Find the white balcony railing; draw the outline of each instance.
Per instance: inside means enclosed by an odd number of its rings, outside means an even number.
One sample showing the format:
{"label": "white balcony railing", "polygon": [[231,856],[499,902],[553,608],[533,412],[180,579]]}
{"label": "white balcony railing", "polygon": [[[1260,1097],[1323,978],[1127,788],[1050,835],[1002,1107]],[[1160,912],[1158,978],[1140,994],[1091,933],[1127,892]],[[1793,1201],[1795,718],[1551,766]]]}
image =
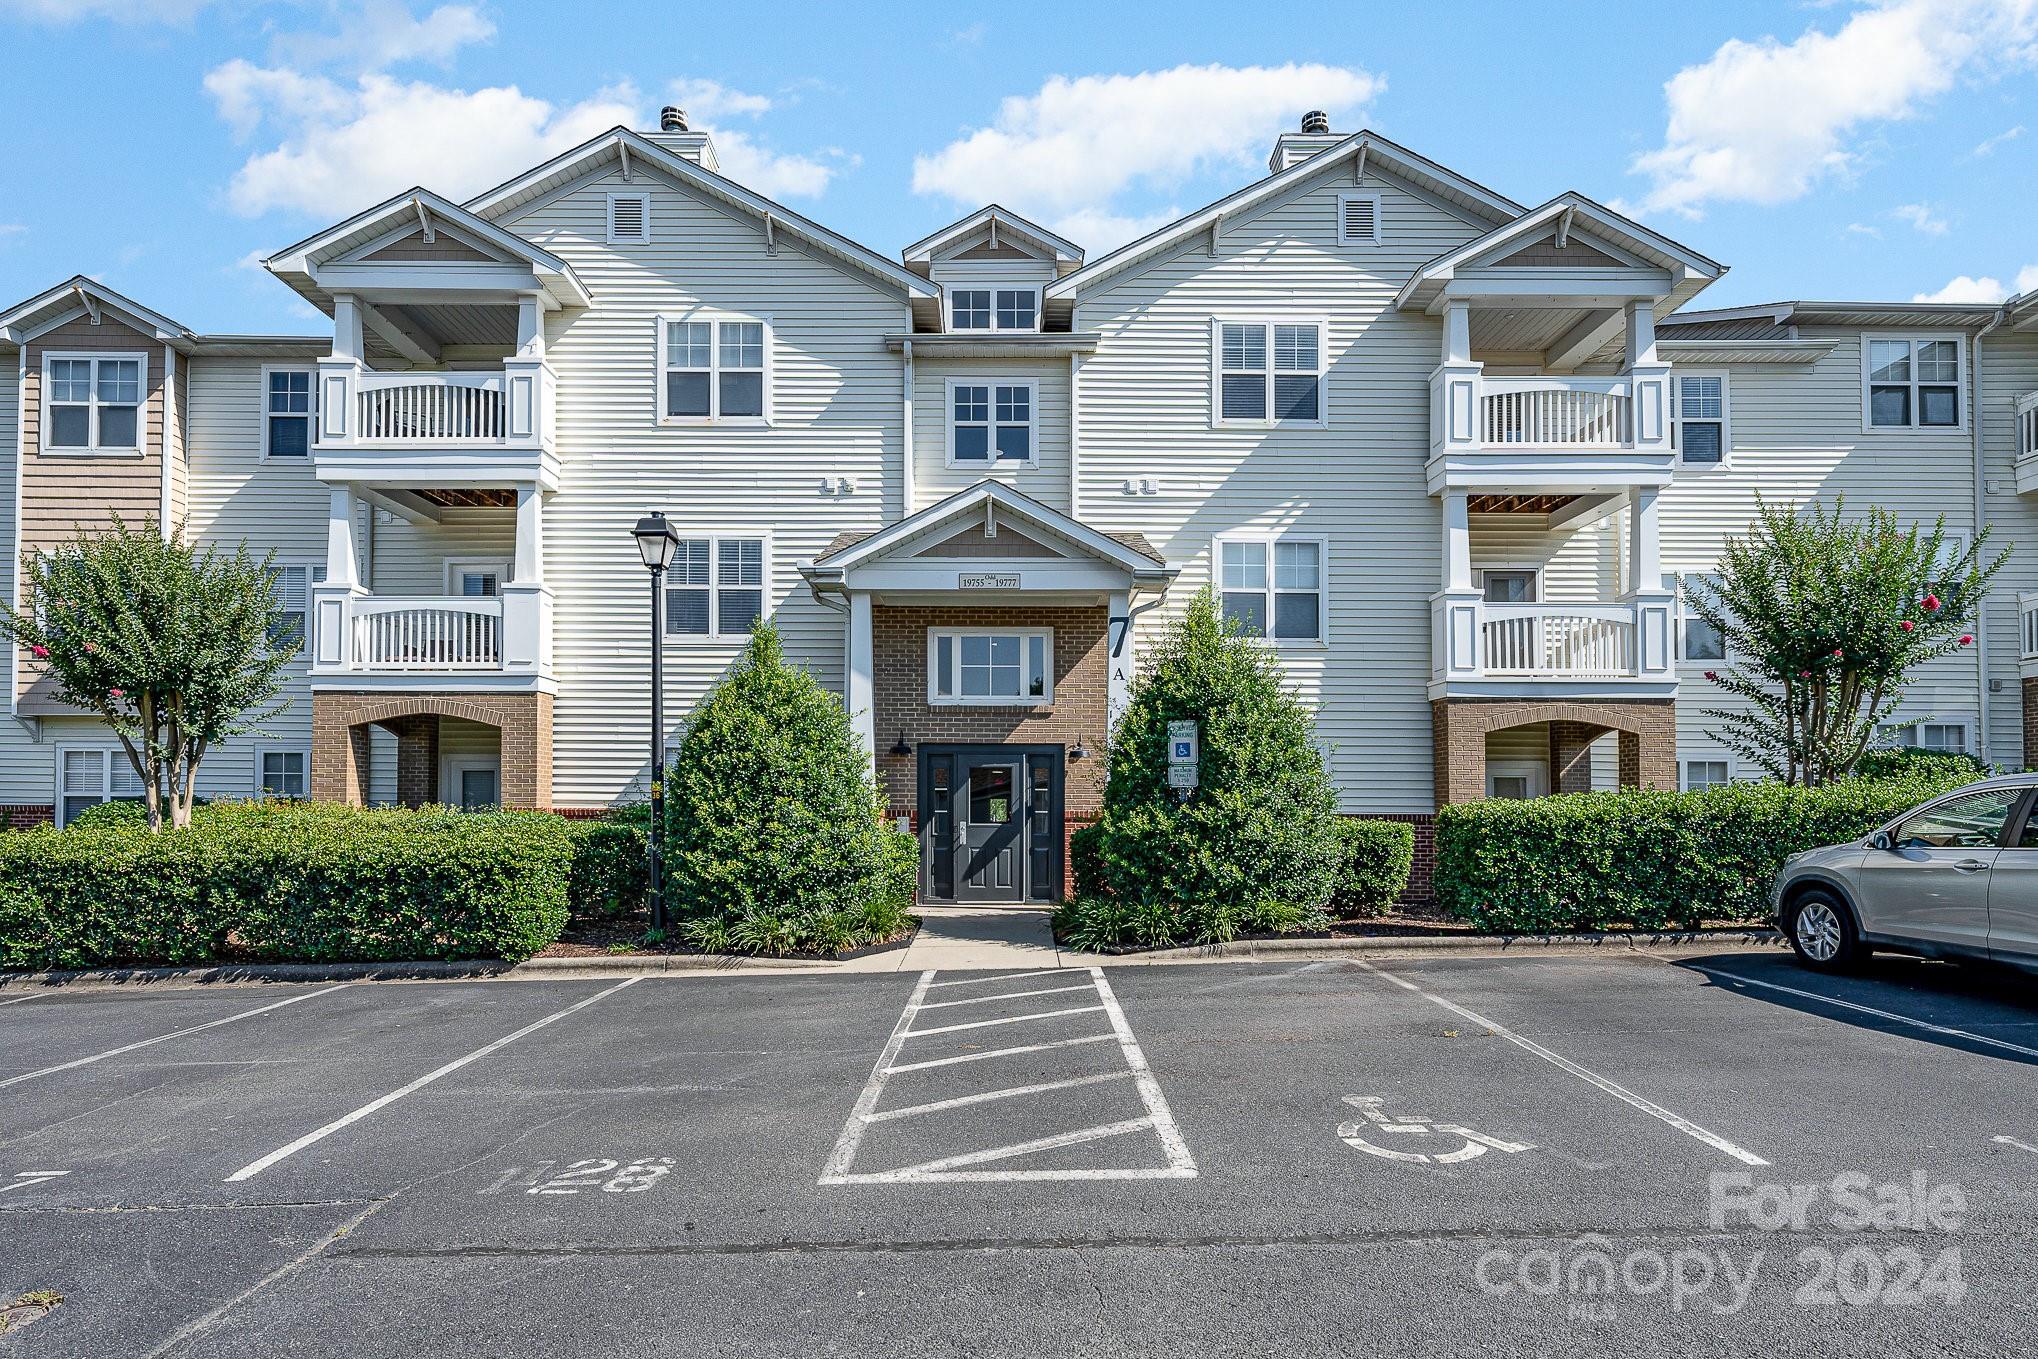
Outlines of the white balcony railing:
{"label": "white balcony railing", "polygon": [[1481,611],[1482,672],[1490,675],[1580,677],[1621,677],[1635,674],[1635,613],[1630,605],[1508,604],[1486,602]]}
{"label": "white balcony railing", "polygon": [[1523,445],[1558,448],[1619,448],[1633,444],[1632,397],[1628,378],[1482,377],[1480,384],[1480,442],[1486,445]]}
{"label": "white balcony railing", "polygon": [[371,671],[444,671],[499,670],[503,664],[503,601],[499,598],[367,598],[352,601],[349,657],[352,668]]}
{"label": "white balcony railing", "polygon": [[438,373],[424,374],[363,372],[356,383],[358,437],[361,441],[410,443],[440,441],[501,442],[507,433],[504,374],[498,373]]}

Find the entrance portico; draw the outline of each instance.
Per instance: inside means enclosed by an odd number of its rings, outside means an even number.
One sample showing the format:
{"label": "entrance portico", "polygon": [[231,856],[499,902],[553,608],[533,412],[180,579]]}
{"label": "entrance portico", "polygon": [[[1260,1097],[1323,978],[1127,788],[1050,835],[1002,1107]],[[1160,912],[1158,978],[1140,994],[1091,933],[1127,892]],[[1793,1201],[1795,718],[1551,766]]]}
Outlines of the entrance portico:
{"label": "entrance portico", "polygon": [[1103,533],[996,482],[984,481],[874,534],[843,536],[801,570],[817,597],[844,611],[847,704],[857,736],[871,755],[892,816],[908,819],[922,841],[921,893],[929,901],[1045,902],[1061,899],[1067,882],[1067,830],[1100,812],[1109,729],[1127,701],[1133,665],[1132,618],[1138,603],[1163,593],[1176,572],[1142,537]]}

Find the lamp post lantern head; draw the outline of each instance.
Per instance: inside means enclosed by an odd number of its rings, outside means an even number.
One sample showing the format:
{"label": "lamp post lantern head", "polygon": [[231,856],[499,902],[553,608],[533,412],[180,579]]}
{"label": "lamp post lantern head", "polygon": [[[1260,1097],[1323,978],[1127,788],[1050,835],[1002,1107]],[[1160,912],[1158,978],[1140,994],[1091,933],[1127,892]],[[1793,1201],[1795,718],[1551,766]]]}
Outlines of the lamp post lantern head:
{"label": "lamp post lantern head", "polygon": [[661,512],[654,512],[639,520],[632,531],[646,567],[655,572],[662,571],[669,567],[679,540],[677,533]]}

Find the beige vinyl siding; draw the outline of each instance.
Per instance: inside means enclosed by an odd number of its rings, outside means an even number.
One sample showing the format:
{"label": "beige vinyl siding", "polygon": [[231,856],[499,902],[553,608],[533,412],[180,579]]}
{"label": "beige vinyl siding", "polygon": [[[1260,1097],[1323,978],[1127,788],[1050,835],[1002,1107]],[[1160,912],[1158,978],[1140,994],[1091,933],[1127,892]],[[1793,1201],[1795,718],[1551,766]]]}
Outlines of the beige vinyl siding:
{"label": "beige vinyl siding", "polygon": [[[723,210],[642,170],[628,186],[614,173],[587,181],[505,225],[569,261],[596,301],[591,309],[547,317],[548,355],[558,377],[561,486],[545,507],[545,572],[555,596],[554,798],[561,806],[600,805],[642,790],[648,763],[648,584],[629,529],[647,509],[663,509],[683,533],[770,536],[768,610],[780,626],[788,655],[833,688],[841,685],[844,617],[813,600],[795,569],[842,530],[874,530],[900,513],[901,357],[885,350],[879,337],[911,327],[905,298],[874,279],[809,255],[784,233],[769,254],[759,222]],[[772,427],[659,426],[656,318],[693,309],[771,322]],[[665,650],[669,713],[676,725],[739,655],[743,643],[672,638]],[[651,192],[651,242],[642,246],[605,246],[607,192],[625,187]],[[834,480],[847,477],[852,493],[833,494]]]}
{"label": "beige vinyl siding", "polygon": [[[1141,531],[1183,570],[1165,609],[1178,610],[1210,579],[1211,539],[1237,529],[1282,529],[1329,539],[1328,646],[1283,648],[1284,669],[1318,711],[1317,733],[1340,751],[1341,799],[1345,812],[1429,812],[1433,806],[1430,713],[1425,689],[1430,663],[1429,610],[1440,572],[1440,511],[1426,492],[1428,377],[1440,354],[1440,322],[1392,309],[1393,294],[1419,265],[1475,237],[1478,229],[1370,172],[1367,188],[1381,191],[1381,243],[1337,244],[1338,194],[1351,188],[1348,162],[1309,181],[1306,190],[1247,220],[1227,221],[1215,258],[1206,232],[1173,255],[1080,300],[1075,328],[1100,332],[1099,350],[1079,370],[1081,515],[1104,529]],[[1212,322],[1216,317],[1328,317],[1327,429],[1211,427]],[[1123,481],[1156,479],[1157,495],[1125,495]],[[1165,615],[1158,610],[1140,625],[1150,633]]]}
{"label": "beige vinyl siding", "polygon": [[[1067,359],[947,360],[932,363],[923,357],[915,360],[914,431],[914,509],[920,509],[988,477],[1063,511],[1068,509],[1069,364]],[[949,423],[948,383],[952,380],[994,383],[1013,380],[1034,382],[1036,393],[1035,432],[1036,466],[1023,468],[947,466]]]}
{"label": "beige vinyl siding", "polygon": [[2038,390],[2038,333],[2000,329],[1981,340],[1981,425],[1986,453],[1986,515],[1992,530],[1989,550],[2015,549],[1995,579],[1986,607],[1988,679],[2001,687],[1990,695],[1989,755],[1994,761],[2016,768],[2024,766],[2020,665],[2021,619],[2016,596],[2021,591],[2038,591],[2038,495],[2018,495],[2016,485],[2017,436],[2014,405],[2019,397]]}
{"label": "beige vinyl siding", "polygon": [[[1725,467],[1680,470],[1660,502],[1665,574],[1711,571],[1727,538],[1744,533],[1756,514],[1757,495],[1772,501],[1833,503],[1844,497],[1851,510],[1863,513],[1871,506],[1887,507],[1905,522],[1929,526],[1942,514],[1949,533],[1973,534],[1972,448],[1967,430],[1863,431],[1861,332],[1804,327],[1802,337],[1835,341],[1834,351],[1811,365],[1735,366],[1729,372],[1731,448]],[[1979,708],[1979,682],[1974,654],[1966,651],[1925,666],[1904,698],[1900,716],[1974,720]],[[1680,750],[1709,750],[1719,745],[1702,710],[1732,705],[1701,673],[1717,663],[1693,662],[1679,667],[1678,740]]]}

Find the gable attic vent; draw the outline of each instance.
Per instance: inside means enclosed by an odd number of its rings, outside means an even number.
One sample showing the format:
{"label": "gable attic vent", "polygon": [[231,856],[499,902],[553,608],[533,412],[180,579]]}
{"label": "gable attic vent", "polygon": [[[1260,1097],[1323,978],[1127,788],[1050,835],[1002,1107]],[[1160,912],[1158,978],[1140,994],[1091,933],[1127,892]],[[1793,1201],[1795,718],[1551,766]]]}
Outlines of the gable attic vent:
{"label": "gable attic vent", "polygon": [[1341,196],[1339,202],[1339,243],[1376,243],[1379,239],[1379,197],[1373,194],[1347,194]]}
{"label": "gable attic vent", "polygon": [[649,241],[649,195],[641,193],[615,193],[608,196],[607,244],[643,244]]}

